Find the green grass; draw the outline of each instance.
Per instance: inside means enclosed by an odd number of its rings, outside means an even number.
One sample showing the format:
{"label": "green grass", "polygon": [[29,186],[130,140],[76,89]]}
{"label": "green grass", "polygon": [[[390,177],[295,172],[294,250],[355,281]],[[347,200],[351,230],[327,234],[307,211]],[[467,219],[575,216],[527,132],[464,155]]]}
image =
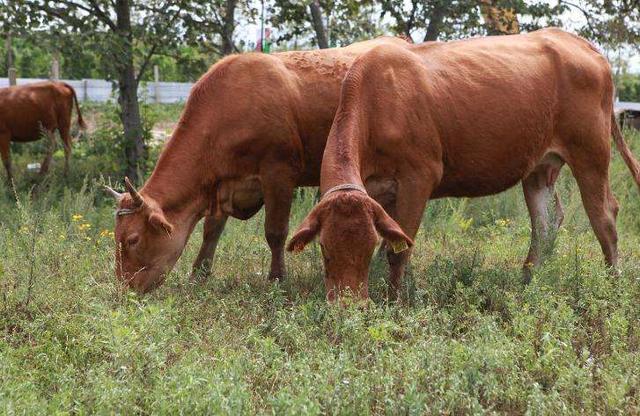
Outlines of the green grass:
{"label": "green grass", "polygon": [[[17,174],[19,203],[5,190],[0,199],[0,414],[133,414],[464,414],[473,413],[542,414],[640,414],[640,196],[619,156],[615,154],[611,180],[621,206],[619,220],[621,276],[610,277],[603,264],[600,249],[586,219],[573,178],[566,168],[559,182],[567,220],[559,234],[555,256],[537,271],[530,286],[521,284],[520,268],[529,244],[529,222],[519,187],[491,199],[434,201],[426,211],[400,304],[386,303],[385,264],[377,259],[371,270],[371,303],[367,308],[330,306],[324,300],[321,258],[316,244],[298,256],[288,256],[289,279],[279,285],[267,282],[269,251],[262,232],[264,212],[247,222],[231,221],[220,243],[213,276],[204,284],[192,285],[187,277],[201,240],[200,226],[164,287],[143,298],[120,288],[113,275],[113,205],[98,189],[94,163],[77,156],[70,179],[60,179],[60,159],[43,186],[39,179]],[[291,224],[294,229],[312,205],[314,192],[305,192],[297,199]],[[640,156],[640,134],[625,134]],[[16,156],[17,167],[34,157],[31,151]]]}

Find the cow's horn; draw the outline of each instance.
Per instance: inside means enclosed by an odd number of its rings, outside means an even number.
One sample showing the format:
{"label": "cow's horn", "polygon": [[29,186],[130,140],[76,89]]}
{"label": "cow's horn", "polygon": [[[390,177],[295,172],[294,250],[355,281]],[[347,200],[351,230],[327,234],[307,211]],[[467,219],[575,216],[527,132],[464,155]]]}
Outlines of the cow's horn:
{"label": "cow's horn", "polygon": [[123,194],[116,191],[110,187],[106,185],[104,185],[105,190],[118,201],[122,198]]}
{"label": "cow's horn", "polygon": [[140,206],[143,204],[143,199],[142,197],[135,188],[131,182],[128,177],[125,177],[125,187],[126,189],[129,193],[135,204],[135,205]]}

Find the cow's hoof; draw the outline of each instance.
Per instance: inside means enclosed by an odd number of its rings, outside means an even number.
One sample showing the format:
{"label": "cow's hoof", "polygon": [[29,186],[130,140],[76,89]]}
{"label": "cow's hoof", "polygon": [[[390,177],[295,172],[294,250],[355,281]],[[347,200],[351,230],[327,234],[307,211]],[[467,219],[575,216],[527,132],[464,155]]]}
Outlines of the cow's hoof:
{"label": "cow's hoof", "polygon": [[199,267],[197,268],[193,268],[188,279],[192,282],[198,283],[205,282],[209,277],[211,273],[211,270],[203,267]]}
{"label": "cow's hoof", "polygon": [[270,272],[269,276],[268,277],[269,281],[274,282],[278,281],[282,281],[284,280],[286,276],[284,272],[283,272],[277,271],[279,272]]}
{"label": "cow's hoof", "polygon": [[531,281],[533,276],[532,267],[528,266],[525,265],[522,270],[522,281],[524,285],[528,285]]}
{"label": "cow's hoof", "polygon": [[615,267],[608,267],[608,274],[613,278],[619,278],[623,275],[622,274],[621,270],[617,267],[613,266]]}

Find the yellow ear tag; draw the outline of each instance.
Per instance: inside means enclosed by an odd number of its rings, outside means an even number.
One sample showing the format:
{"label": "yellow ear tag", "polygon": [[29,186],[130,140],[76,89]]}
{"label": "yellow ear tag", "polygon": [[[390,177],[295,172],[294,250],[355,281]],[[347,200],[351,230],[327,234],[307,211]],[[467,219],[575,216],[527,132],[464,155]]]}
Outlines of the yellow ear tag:
{"label": "yellow ear tag", "polygon": [[400,241],[390,242],[390,243],[393,249],[394,253],[399,253],[404,251],[408,249],[408,245],[406,241],[404,240],[398,240]]}

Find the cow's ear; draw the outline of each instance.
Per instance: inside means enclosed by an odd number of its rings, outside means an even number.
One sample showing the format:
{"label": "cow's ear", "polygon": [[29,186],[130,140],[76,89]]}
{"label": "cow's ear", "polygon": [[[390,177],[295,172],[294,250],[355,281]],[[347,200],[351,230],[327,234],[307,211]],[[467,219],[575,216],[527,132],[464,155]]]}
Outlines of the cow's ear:
{"label": "cow's ear", "polygon": [[169,235],[171,235],[173,231],[173,225],[167,221],[166,217],[162,213],[154,212],[149,215],[149,223],[154,227],[159,230],[163,230],[165,232]]}
{"label": "cow's ear", "polygon": [[389,242],[395,253],[401,252],[413,246],[414,242],[406,235],[397,222],[392,219],[377,202],[374,211],[375,218],[374,223],[377,231],[385,240]]}
{"label": "cow's ear", "polygon": [[287,245],[287,251],[297,253],[303,251],[307,244],[309,244],[318,235],[320,228],[320,224],[316,210],[314,209],[301,224]]}

